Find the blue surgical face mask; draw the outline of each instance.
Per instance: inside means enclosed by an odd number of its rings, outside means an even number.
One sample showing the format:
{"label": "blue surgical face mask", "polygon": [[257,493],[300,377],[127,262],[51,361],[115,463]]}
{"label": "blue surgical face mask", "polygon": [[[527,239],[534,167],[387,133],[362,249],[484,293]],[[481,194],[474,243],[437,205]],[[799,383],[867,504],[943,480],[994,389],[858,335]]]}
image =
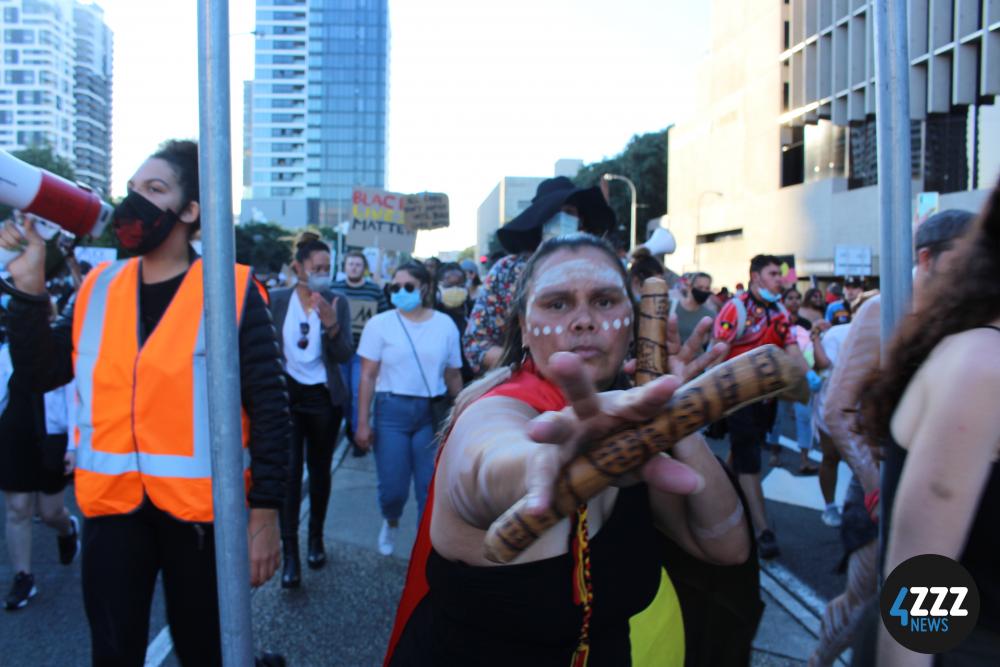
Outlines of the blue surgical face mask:
{"label": "blue surgical face mask", "polygon": [[329,288],[331,284],[331,277],[329,273],[316,273],[308,275],[308,286],[311,291],[318,292]]}
{"label": "blue surgical face mask", "polygon": [[542,225],[542,238],[543,242],[551,238],[567,235],[575,233],[579,230],[579,219],[564,211],[560,211]]}
{"label": "blue surgical face mask", "polygon": [[765,288],[761,287],[759,290],[759,296],[764,300],[770,303],[777,303],[780,299],[780,294],[776,294]]}
{"label": "blue surgical face mask", "polygon": [[391,295],[391,301],[394,306],[405,312],[409,312],[419,307],[422,300],[420,290],[415,290],[408,292],[403,289]]}

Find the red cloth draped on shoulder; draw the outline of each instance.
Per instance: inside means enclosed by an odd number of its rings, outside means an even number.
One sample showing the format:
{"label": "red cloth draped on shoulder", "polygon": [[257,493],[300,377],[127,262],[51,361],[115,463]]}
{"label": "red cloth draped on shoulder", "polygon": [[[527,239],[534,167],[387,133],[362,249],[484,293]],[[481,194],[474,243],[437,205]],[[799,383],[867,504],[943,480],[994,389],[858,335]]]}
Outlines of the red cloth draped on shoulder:
{"label": "red cloth draped on shoulder", "polygon": [[[410,559],[405,586],[398,607],[394,625],[383,666],[388,667],[392,660],[395,649],[416,607],[429,592],[429,586],[426,577],[426,564],[431,551],[430,526],[435,489],[434,481],[432,481]],[[558,387],[540,376],[532,361],[528,360],[508,381],[490,390],[479,399],[497,396],[509,397],[524,402],[539,412],[562,410],[568,403]]]}

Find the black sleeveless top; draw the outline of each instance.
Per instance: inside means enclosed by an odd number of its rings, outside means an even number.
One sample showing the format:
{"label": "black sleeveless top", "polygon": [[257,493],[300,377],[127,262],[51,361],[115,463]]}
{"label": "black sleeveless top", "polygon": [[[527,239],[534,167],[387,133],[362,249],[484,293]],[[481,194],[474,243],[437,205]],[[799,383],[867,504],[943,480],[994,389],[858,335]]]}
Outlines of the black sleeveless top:
{"label": "black sleeveless top", "polygon": [[[966,546],[958,561],[969,571],[977,585],[981,600],[979,624],[996,633],[1000,633],[1000,460],[993,464],[972,525]],[[895,460],[897,469],[901,469],[908,453],[894,439],[890,438],[891,458]],[[1000,328],[988,325],[982,328],[989,328],[1000,332]]]}
{"label": "black sleeveless top", "polygon": [[[573,603],[571,554],[528,563],[494,567],[475,567],[447,560],[432,550],[426,567],[430,591],[433,665],[568,665],[579,638],[582,618],[581,608]],[[630,619],[651,604],[660,584],[662,556],[645,485],[636,485],[619,491],[612,513],[590,542],[594,605],[590,628],[590,667],[630,665]]]}

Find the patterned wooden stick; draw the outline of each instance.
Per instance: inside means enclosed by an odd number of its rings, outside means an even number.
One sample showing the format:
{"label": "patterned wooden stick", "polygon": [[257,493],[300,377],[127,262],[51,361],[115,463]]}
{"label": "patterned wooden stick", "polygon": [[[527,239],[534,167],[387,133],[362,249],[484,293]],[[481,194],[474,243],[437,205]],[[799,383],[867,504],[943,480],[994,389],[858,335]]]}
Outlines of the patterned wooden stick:
{"label": "patterned wooden stick", "polygon": [[563,467],[557,483],[553,504],[542,516],[529,515],[525,510],[527,500],[523,498],[496,520],[487,533],[484,545],[486,558],[497,563],[508,563],[576,507],[606,489],[616,478],[637,468],[659,453],[667,451],[677,441],[739,408],[779,394],[801,378],[802,370],[785,352],[773,345],[766,345],[729,360],[679,388],[657,418],[608,436]]}
{"label": "patterned wooden stick", "polygon": [[669,314],[669,300],[667,283],[662,279],[651,277],[644,282],[642,288],[636,349],[637,367],[635,375],[636,384],[643,385],[667,373],[667,321]]}

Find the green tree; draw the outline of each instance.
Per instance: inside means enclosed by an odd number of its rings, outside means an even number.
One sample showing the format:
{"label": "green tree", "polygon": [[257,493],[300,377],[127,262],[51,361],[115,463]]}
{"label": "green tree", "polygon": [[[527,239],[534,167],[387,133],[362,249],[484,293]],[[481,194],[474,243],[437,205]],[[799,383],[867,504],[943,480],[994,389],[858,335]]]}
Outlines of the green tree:
{"label": "green tree", "polygon": [[292,260],[292,233],[279,225],[272,223],[248,223],[235,226],[235,249],[237,262],[249,265],[259,272],[277,272]]}
{"label": "green tree", "polygon": [[[584,166],[578,173],[574,180],[578,186],[589,187],[600,184],[603,174],[610,173],[626,176],[634,182],[637,190],[637,244],[645,240],[645,225],[651,219],[663,215],[666,210],[667,147],[666,130],[640,135],[634,135],[622,152],[611,158]],[[612,182],[608,183],[610,196],[609,203],[616,215],[622,237],[627,239],[630,222],[631,193],[624,183]]]}
{"label": "green tree", "polygon": [[476,261],[479,259],[476,256],[476,246],[470,246],[461,251],[456,261],[460,262],[469,259]]}

